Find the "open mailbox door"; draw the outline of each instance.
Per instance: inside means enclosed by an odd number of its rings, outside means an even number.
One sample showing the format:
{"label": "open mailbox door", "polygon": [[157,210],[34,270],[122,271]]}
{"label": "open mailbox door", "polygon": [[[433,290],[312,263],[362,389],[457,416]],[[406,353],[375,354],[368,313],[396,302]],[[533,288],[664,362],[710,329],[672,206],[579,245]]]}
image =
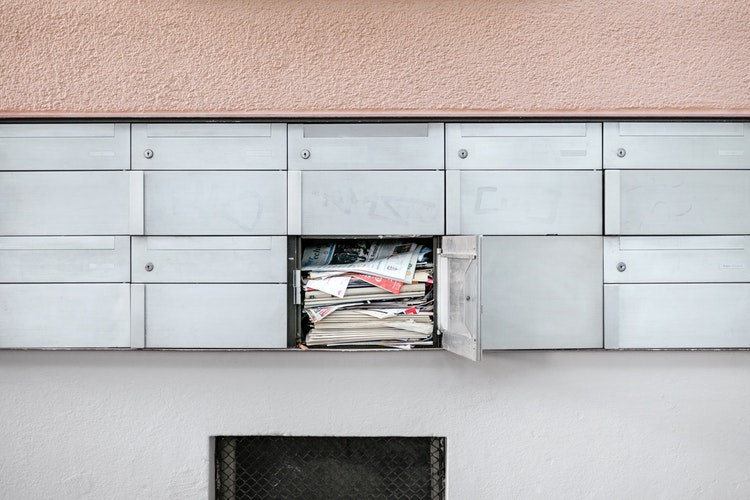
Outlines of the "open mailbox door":
{"label": "open mailbox door", "polygon": [[442,345],[446,350],[475,361],[481,359],[480,326],[480,313],[481,309],[480,292],[480,258],[481,236],[447,236],[442,238],[442,248],[437,255],[437,314],[438,330],[442,337]]}

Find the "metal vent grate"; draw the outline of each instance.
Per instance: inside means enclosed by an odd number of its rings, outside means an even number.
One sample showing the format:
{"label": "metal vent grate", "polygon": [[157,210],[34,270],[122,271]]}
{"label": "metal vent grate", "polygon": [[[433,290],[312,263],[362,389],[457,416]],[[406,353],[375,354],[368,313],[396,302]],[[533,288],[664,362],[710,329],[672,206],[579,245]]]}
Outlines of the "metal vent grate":
{"label": "metal vent grate", "polygon": [[216,438],[216,500],[275,499],[293,500],[374,499],[418,499],[437,500],[445,498],[445,437],[298,437],[276,436],[222,436]]}

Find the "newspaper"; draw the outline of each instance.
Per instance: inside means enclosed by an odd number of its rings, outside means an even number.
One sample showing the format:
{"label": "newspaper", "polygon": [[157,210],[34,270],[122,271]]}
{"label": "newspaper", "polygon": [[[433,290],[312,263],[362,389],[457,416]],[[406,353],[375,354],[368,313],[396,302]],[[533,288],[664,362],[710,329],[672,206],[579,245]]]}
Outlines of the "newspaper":
{"label": "newspaper", "polygon": [[420,254],[423,250],[423,246],[415,243],[406,243],[398,241],[373,241],[360,240],[338,243],[326,243],[305,248],[303,253],[301,270],[306,271],[316,271],[328,273],[345,273],[349,272],[373,275],[406,283],[412,282]]}

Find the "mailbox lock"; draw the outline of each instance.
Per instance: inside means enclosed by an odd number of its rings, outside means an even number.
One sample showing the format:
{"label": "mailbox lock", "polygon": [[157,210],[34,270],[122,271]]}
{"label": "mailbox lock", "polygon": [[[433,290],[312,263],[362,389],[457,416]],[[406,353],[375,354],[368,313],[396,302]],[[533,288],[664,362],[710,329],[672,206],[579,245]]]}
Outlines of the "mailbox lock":
{"label": "mailbox lock", "polygon": [[625,157],[627,153],[625,149],[623,148],[618,148],[616,152],[617,156],[621,158]]}
{"label": "mailbox lock", "polygon": [[150,262],[145,265],[145,269],[147,272],[151,272],[154,268],[154,265]]}
{"label": "mailbox lock", "polygon": [[464,159],[468,157],[468,151],[465,149],[460,149],[458,152],[458,154],[459,158]]}
{"label": "mailbox lock", "polygon": [[310,155],[310,151],[307,149],[303,149],[300,154],[301,158],[304,159],[309,159],[311,154]]}
{"label": "mailbox lock", "polygon": [[471,299],[471,297],[467,295],[465,299],[467,300],[465,301],[470,301]]}
{"label": "mailbox lock", "polygon": [[625,263],[623,262],[619,262],[616,267],[619,272],[623,272],[625,271],[627,267]]}
{"label": "mailbox lock", "polygon": [[149,149],[146,149],[144,152],[144,156],[146,159],[150,159],[153,158],[154,154],[153,150]]}

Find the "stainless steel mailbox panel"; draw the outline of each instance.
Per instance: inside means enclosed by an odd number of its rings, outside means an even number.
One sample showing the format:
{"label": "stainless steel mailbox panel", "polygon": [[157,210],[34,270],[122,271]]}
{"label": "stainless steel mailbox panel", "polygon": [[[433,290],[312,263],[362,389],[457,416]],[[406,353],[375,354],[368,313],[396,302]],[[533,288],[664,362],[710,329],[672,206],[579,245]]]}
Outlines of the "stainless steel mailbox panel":
{"label": "stainless steel mailbox panel", "polygon": [[446,234],[602,234],[602,171],[467,171],[446,171]]}
{"label": "stainless steel mailbox panel", "polygon": [[439,235],[444,233],[444,173],[440,171],[392,171],[388,172],[352,171],[329,172],[323,171],[306,171],[302,172],[289,172],[289,233],[308,235],[395,235],[406,234]]}
{"label": "stainless steel mailbox panel", "polygon": [[482,345],[484,349],[538,349],[603,348],[602,320],[603,312],[602,285],[602,238],[585,236],[571,237],[527,237],[484,236],[482,247]]}
{"label": "stainless steel mailbox panel", "polygon": [[287,348],[287,321],[286,284],[198,284],[194,285],[172,284],[147,284],[145,290],[145,348]]}
{"label": "stainless steel mailbox panel", "polygon": [[126,170],[130,168],[130,125],[121,123],[89,123],[87,124],[0,124],[0,170]]}
{"label": "stainless steel mailbox panel", "polygon": [[145,176],[145,234],[150,235],[282,235],[286,233],[286,172],[280,171],[222,172],[218,171],[202,172],[195,171],[163,172],[146,171]]}
{"label": "stainless steel mailbox panel", "polygon": [[750,284],[727,283],[723,284],[647,284],[605,285],[605,347],[611,349],[644,348],[648,349],[675,348],[750,348]]}
{"label": "stainless steel mailbox panel", "polygon": [[448,236],[442,239],[442,248],[437,254],[436,269],[438,283],[442,284],[437,290],[437,297],[436,301],[438,330],[442,337],[443,349],[474,361],[480,360],[482,350],[480,317],[482,306],[481,283],[482,267],[481,244],[482,236]]}
{"label": "stainless steel mailbox panel", "polygon": [[132,282],[154,283],[159,282],[184,283],[261,283],[265,282],[282,283],[287,281],[287,248],[286,237],[278,236],[268,237],[132,237]]}
{"label": "stainless steel mailbox panel", "polygon": [[601,169],[602,127],[601,123],[472,123],[454,124],[450,123],[445,125],[446,142],[446,169],[548,169],[583,170]]}
{"label": "stainless steel mailbox panel", "polygon": [[288,125],[289,147],[288,165],[290,170],[432,170],[444,168],[444,129],[442,123],[362,123],[358,124],[292,124]]}
{"label": "stainless steel mailbox panel", "polygon": [[153,123],[149,124],[133,124],[132,156],[133,169],[150,170],[285,170],[287,150],[286,145],[286,124],[278,123]]}
{"label": "stainless steel mailbox panel", "polygon": [[129,315],[130,287],[125,284],[1,284],[0,289],[0,324],[0,348],[97,348],[130,347]]}
{"label": "stainless steel mailbox panel", "polygon": [[624,170],[622,171],[605,171],[605,234],[640,235],[725,235],[750,233],[750,171],[734,170],[715,171],[697,170]]}
{"label": "stainless steel mailbox panel", "polygon": [[17,235],[124,235],[129,233],[129,172],[92,172],[10,172],[0,173],[0,234],[8,236]]}
{"label": "stainless steel mailbox panel", "polygon": [[676,236],[666,237],[652,236],[640,237],[606,237],[604,249],[604,278],[606,283],[663,283],[686,282],[750,282],[750,236]]}
{"label": "stainless steel mailbox panel", "polygon": [[0,283],[24,282],[126,282],[130,280],[130,242],[128,236],[78,236],[76,237],[0,237]]}
{"label": "stainless steel mailbox panel", "polygon": [[604,123],[604,167],[610,169],[727,169],[750,168],[750,123],[690,122],[622,122],[622,123]]}

